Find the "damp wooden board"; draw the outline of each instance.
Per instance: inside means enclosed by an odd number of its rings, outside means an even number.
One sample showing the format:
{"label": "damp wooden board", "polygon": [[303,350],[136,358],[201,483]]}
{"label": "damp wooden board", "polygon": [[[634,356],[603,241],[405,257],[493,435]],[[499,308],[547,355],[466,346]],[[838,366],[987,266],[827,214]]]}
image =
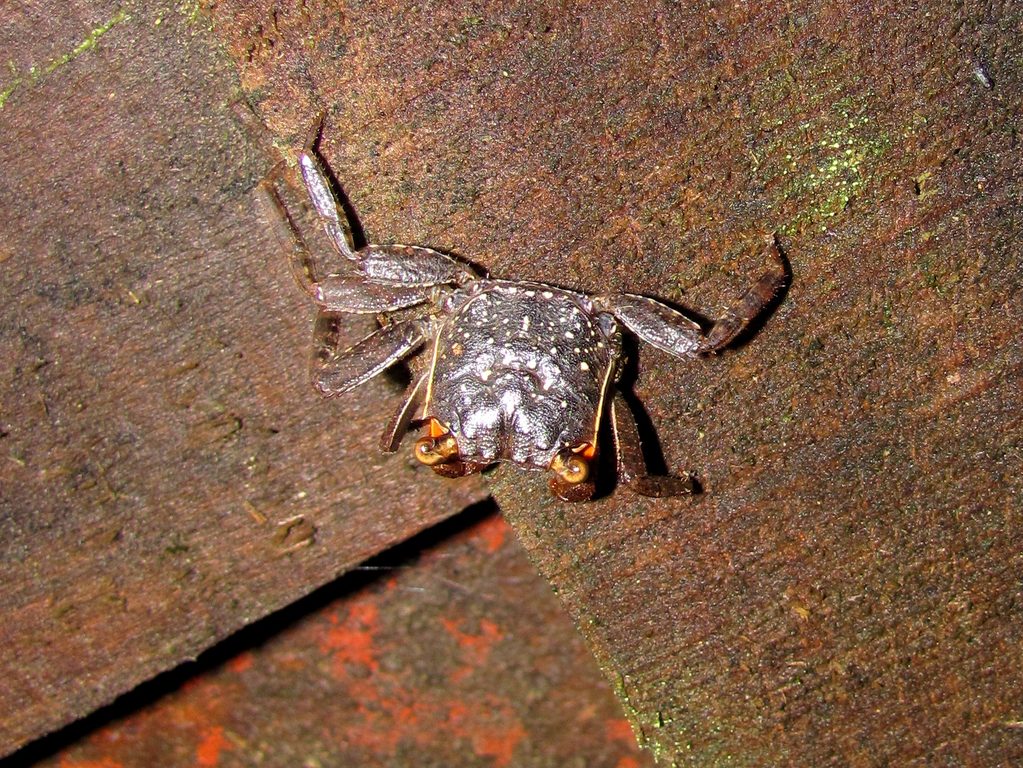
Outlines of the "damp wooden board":
{"label": "damp wooden board", "polygon": [[[280,248],[253,204],[253,188],[275,160],[236,122],[230,104],[239,97],[237,75],[206,29],[174,4],[79,2],[59,13],[29,2],[6,8],[0,44],[10,61],[0,78],[0,295],[0,584],[0,754],[86,714],[154,675],[191,658],[239,628],[299,598],[357,563],[483,497],[478,484],[443,482],[413,467],[407,453],[385,458],[377,452],[378,437],[400,395],[400,385],[382,378],[344,400],[324,401],[310,388],[306,368],[311,340],[312,309],[294,283]],[[360,320],[345,330],[354,337],[372,326]]]}
{"label": "damp wooden board", "polygon": [[1019,645],[1021,359],[1020,10],[1009,3],[807,3],[705,4],[593,3],[572,7],[469,3],[310,4],[290,11],[267,2],[218,2],[209,16],[257,112],[282,142],[300,142],[310,113],[326,110],[323,151],[374,238],[427,244],[467,256],[498,277],[543,280],[582,290],[645,292],[714,318],[758,273],[763,236],[776,231],[793,269],[792,288],[745,346],[709,360],[684,364],[648,347],[635,350],[627,386],[645,406],[647,442],[657,435],[668,468],[698,472],[706,493],[688,501],[644,501],[619,488],[592,505],[569,507],[551,502],[542,477],[509,471],[497,478],[496,498],[586,636],[646,744],[668,765],[1009,764],[1023,760],[1023,682]]}

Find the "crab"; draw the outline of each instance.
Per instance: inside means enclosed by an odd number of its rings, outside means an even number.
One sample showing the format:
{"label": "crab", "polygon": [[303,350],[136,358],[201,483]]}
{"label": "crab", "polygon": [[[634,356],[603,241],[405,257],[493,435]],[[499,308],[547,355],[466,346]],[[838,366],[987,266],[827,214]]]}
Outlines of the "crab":
{"label": "crab", "polygon": [[[296,159],[311,204],[336,252],[352,266],[321,274],[292,212],[271,183],[263,186],[274,205],[281,236],[291,241],[290,259],[297,282],[318,307],[312,375],[315,388],[326,397],[340,396],[409,357],[412,380],[380,443],[383,452],[396,452],[406,432],[416,426],[425,432],[414,442],[413,457],[442,476],[457,477],[479,472],[499,461],[548,472],[551,492],[565,502],[592,498],[599,437],[607,411],[614,442],[619,482],[642,495],[666,497],[693,493],[698,487],[693,477],[650,475],[645,468],[638,427],[627,401],[617,386],[623,363],[623,332],[680,359],[693,359],[723,350],[770,303],[786,279],[786,266],[773,238],[766,250],[772,265],[709,329],[658,300],[628,293],[589,294],[540,282],[492,279],[458,258],[422,246],[368,244],[357,248],[349,237],[346,219],[312,139]],[[343,314],[376,314],[380,327],[350,347],[341,344],[337,320]]]}

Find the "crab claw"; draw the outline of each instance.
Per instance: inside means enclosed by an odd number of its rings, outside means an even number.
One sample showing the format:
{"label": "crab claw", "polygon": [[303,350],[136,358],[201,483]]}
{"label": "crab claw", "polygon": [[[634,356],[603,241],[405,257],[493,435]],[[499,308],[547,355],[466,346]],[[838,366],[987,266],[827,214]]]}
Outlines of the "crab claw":
{"label": "crab claw", "polygon": [[549,481],[549,486],[552,493],[563,501],[571,502],[588,500],[592,497],[595,487],[594,483],[590,478],[590,466],[588,458],[584,453],[568,450],[557,453],[550,466],[553,474]]}
{"label": "crab claw", "polygon": [[414,448],[414,455],[416,459],[427,466],[434,467],[451,461],[458,457],[458,448],[456,440],[451,433],[438,436],[429,436],[423,437],[416,441]]}

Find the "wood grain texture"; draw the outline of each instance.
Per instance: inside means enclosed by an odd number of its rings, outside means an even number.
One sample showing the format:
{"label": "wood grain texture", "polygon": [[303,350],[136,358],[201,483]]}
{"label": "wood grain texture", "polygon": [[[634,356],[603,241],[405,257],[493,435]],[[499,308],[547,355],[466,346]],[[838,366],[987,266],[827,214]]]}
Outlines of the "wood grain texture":
{"label": "wood grain texture", "polygon": [[298,141],[310,113],[327,110],[324,151],[375,239],[413,242],[463,253],[502,277],[547,280],[576,289],[646,292],[714,317],[758,272],[763,235],[777,231],[792,265],[793,285],[777,311],[746,346],[701,364],[682,365],[651,349],[639,350],[635,388],[670,464],[698,471],[707,492],[697,500],[646,501],[618,492],[593,505],[569,507],[550,502],[542,477],[506,472],[497,477],[496,495],[537,564],[568,604],[647,743],[663,762],[691,765],[1000,765],[1023,761],[1020,554],[1021,365],[1020,10],[1012,3],[887,2],[517,5],[492,2],[286,5],[238,0],[216,4],[210,15],[253,103],[278,136]]}
{"label": "wood grain texture", "polygon": [[89,719],[91,728],[70,745],[32,763],[33,768],[86,768],[93,766],[188,768],[195,766],[416,766],[420,768],[639,768],[653,765],[652,758],[638,748],[628,721],[562,605],[528,559],[507,522],[490,503],[478,505],[385,552],[310,596],[222,643],[195,665],[195,676],[171,675],[131,695],[132,708]]}
{"label": "wood grain texture", "polygon": [[[0,79],[0,263],[0,360],[0,584],[0,754],[106,703],[136,684],[202,651],[231,632],[311,591],[371,555],[482,498],[479,484],[440,482],[404,454],[385,458],[377,452],[378,437],[400,397],[401,385],[381,378],[347,398],[325,402],[312,391],[306,370],[313,313],[264,221],[253,210],[251,191],[272,161],[241,132],[228,106],[238,96],[235,76],[202,22],[180,6],[82,2],[54,14],[50,6],[24,2],[5,9],[0,45],[12,62]],[[362,320],[346,330],[354,336],[368,329]]]}

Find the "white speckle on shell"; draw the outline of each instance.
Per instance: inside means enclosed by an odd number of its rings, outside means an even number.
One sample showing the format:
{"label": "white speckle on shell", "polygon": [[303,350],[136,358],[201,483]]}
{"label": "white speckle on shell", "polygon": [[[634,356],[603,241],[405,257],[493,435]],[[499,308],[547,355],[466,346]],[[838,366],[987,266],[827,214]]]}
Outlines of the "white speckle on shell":
{"label": "white speckle on shell", "polygon": [[589,366],[587,362],[584,361],[580,363],[580,369],[583,371],[587,371],[589,370]]}

